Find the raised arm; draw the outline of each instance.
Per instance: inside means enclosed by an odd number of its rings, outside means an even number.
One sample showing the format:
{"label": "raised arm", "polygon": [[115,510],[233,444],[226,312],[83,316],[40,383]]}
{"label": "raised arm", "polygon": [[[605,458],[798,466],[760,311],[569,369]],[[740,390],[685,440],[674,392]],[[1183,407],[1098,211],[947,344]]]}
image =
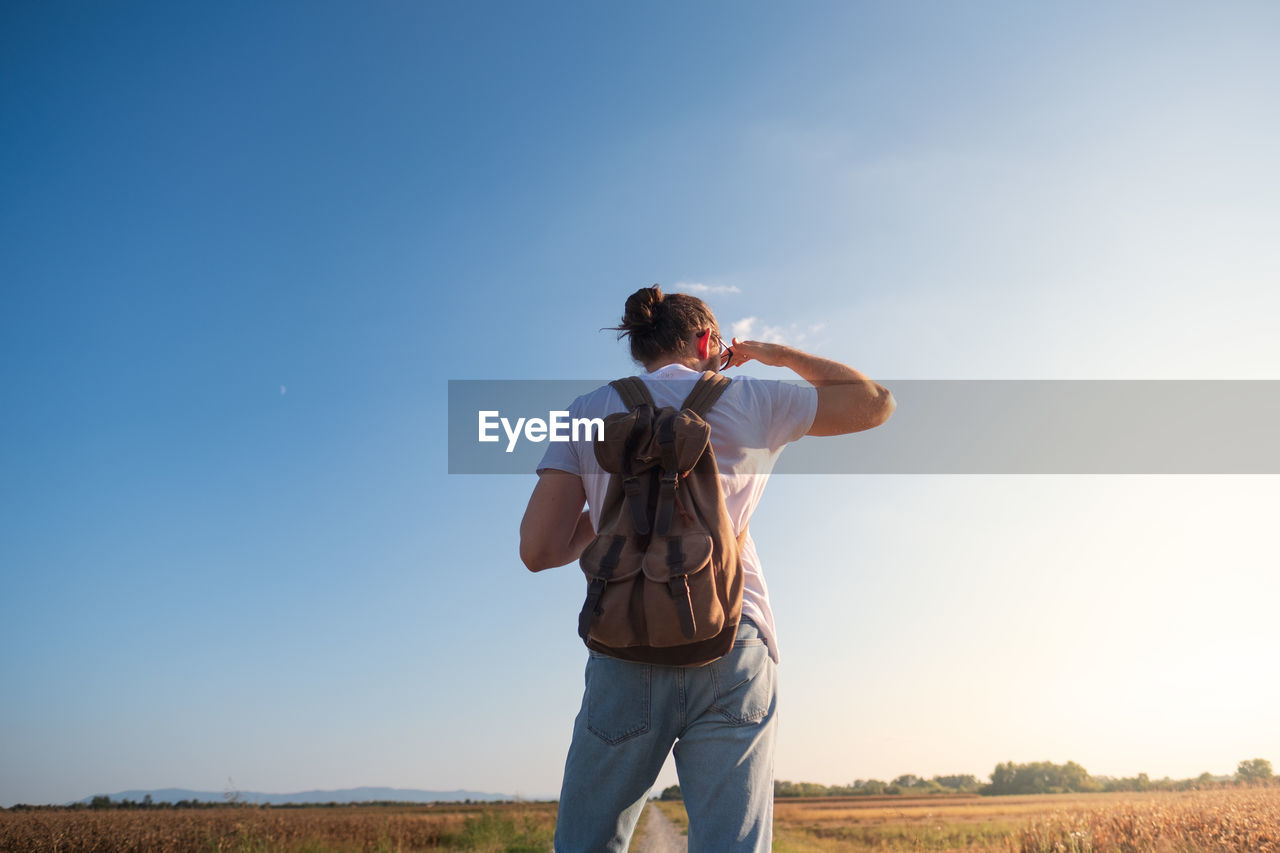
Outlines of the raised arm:
{"label": "raised arm", "polygon": [[576,475],[554,469],[546,469],[540,476],[531,496],[520,526],[520,555],[527,568],[534,572],[567,564],[577,559],[595,535],[588,512],[583,511],[586,498],[581,478]]}
{"label": "raised arm", "polygon": [[817,388],[818,404],[814,422],[807,434],[817,436],[839,435],[871,429],[884,423],[893,414],[896,404],[890,391],[853,368],[838,362],[812,355],[786,345],[733,339],[732,355],[725,367],[731,367],[755,360],[766,365],[783,367],[791,370]]}

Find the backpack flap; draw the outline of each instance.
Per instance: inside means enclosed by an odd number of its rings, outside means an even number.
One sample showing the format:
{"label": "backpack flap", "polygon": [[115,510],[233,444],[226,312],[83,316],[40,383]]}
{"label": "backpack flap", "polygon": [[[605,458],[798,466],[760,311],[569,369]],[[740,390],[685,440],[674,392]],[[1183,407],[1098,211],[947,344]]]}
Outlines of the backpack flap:
{"label": "backpack flap", "polygon": [[659,413],[652,440],[645,446],[637,449],[637,457],[641,460],[655,459],[661,463],[664,473],[677,472],[682,476],[687,475],[706,451],[710,438],[710,428],[704,419],[695,413],[685,410],[662,409]]}
{"label": "backpack flap", "polygon": [[712,563],[713,544],[710,535],[703,531],[692,531],[658,540],[644,553],[642,567],[646,578],[661,585],[669,583],[672,578],[693,575],[705,569]]}
{"label": "backpack flap", "polygon": [[639,549],[634,538],[619,534],[611,535],[600,535],[587,545],[580,557],[579,563],[588,581],[597,579],[615,582],[629,579],[641,571],[645,553]]}
{"label": "backpack flap", "polygon": [[627,474],[628,457],[633,460],[630,473],[636,473],[656,463],[657,459],[650,459],[647,465],[637,466],[635,462],[639,445],[651,435],[653,423],[657,413],[651,405],[641,405],[632,411],[608,415],[604,420],[602,437],[595,441],[593,448],[597,461],[603,470],[611,474]]}
{"label": "backpack flap", "polygon": [[[714,636],[724,626],[723,609],[704,614],[700,624],[695,616],[692,598],[696,590],[713,600],[717,599],[710,567],[712,561],[713,545],[710,535],[700,530],[667,537],[664,542],[655,542],[643,556],[643,573],[649,582],[645,584],[646,611],[650,618],[679,625],[679,633],[686,641]],[[669,632],[657,631],[658,636]]]}
{"label": "backpack flap", "polygon": [[579,616],[579,634],[584,640],[588,637],[592,625],[605,611],[605,595],[610,583],[615,583],[632,578],[641,571],[643,555],[632,538],[621,534],[597,536],[584,550],[578,562],[588,581],[587,597]]}

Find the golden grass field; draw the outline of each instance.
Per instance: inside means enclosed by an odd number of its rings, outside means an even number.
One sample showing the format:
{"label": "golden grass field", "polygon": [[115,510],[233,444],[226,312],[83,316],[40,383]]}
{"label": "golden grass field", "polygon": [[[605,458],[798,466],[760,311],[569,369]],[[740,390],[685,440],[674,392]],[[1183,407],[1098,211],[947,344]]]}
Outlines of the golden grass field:
{"label": "golden grass field", "polygon": [[177,810],[164,808],[141,809],[0,811],[0,851],[7,853],[221,853],[393,853],[397,851],[524,851],[541,853],[550,849],[556,813],[555,803],[517,803],[511,804],[308,807],[288,808],[231,807]]}
{"label": "golden grass field", "polygon": [[1026,853],[1280,853],[1280,788],[1262,788],[1173,793],[1082,794],[997,797],[847,798],[778,799],[775,805],[775,853],[860,853],[864,851],[1012,851]]}
{"label": "golden grass field", "polygon": [[[781,853],[842,853],[849,851],[1009,851],[1029,853],[1280,853],[1280,788],[1245,788],[1177,793],[1080,794],[1003,797],[973,796],[781,799],[776,802],[774,851]],[[514,853],[549,851],[556,813],[555,803],[277,808],[143,809],[0,811],[0,851],[7,853],[358,853],[411,853],[415,851],[478,851]],[[688,821],[679,802],[659,804],[682,827]]]}

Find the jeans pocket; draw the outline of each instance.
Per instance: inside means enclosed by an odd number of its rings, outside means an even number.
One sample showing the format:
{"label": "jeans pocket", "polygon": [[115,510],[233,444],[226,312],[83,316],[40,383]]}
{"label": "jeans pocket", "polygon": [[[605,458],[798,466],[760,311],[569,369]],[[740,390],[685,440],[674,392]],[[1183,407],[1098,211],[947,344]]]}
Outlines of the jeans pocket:
{"label": "jeans pocket", "polygon": [[773,711],[775,697],[775,666],[763,641],[757,638],[740,639],[728,654],[709,665],[715,697],[714,709],[733,725],[747,725],[759,723]]}
{"label": "jeans pocket", "polygon": [[650,665],[625,661],[591,652],[587,666],[586,693],[587,729],[607,744],[618,744],[647,732],[649,728],[652,669]]}

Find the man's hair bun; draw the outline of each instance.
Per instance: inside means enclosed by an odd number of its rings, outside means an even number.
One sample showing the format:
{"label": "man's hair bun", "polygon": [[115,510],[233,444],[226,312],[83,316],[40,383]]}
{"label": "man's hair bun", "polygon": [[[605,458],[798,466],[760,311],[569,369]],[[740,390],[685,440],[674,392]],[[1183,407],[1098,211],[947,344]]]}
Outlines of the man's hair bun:
{"label": "man's hair bun", "polygon": [[664,300],[664,296],[659,285],[639,289],[628,298],[625,305],[621,328],[628,331],[651,328],[657,324],[660,307]]}

